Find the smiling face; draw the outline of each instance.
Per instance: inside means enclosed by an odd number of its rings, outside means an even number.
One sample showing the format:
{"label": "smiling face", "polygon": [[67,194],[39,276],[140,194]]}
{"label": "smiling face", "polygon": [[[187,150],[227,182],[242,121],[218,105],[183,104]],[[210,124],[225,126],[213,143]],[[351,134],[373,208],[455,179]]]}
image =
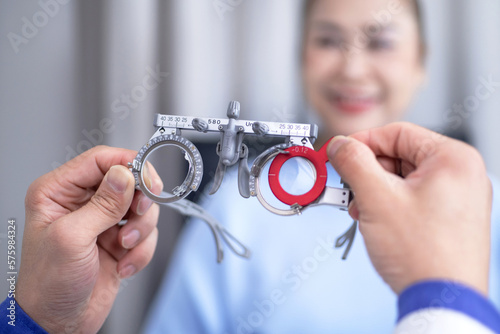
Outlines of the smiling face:
{"label": "smiling face", "polygon": [[418,22],[414,6],[410,0],[313,0],[307,18],[304,45],[303,68],[303,77],[306,96],[312,107],[318,112],[323,122],[323,135],[347,135],[369,128],[380,126],[399,119],[409,105],[416,91],[424,79],[423,55]]}

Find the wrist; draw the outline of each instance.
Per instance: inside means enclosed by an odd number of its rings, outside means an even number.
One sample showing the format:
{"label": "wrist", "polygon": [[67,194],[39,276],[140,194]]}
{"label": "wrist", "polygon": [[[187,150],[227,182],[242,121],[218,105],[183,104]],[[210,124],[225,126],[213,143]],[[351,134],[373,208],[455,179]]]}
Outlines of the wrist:
{"label": "wrist", "polygon": [[47,334],[47,330],[38,323],[18,304],[16,299],[12,296],[10,296],[3,301],[0,305],[0,315],[3,319],[0,323],[0,333],[11,333],[15,334],[18,333]]}
{"label": "wrist", "polygon": [[402,236],[396,248],[402,250],[398,255],[387,248],[383,248],[390,257],[384,261],[380,261],[378,270],[397,295],[407,288],[422,281],[446,281],[459,283],[469,286],[487,296],[489,291],[489,254],[490,250],[488,241],[481,241],[484,247],[478,246],[481,242],[460,242],[460,236],[456,236],[455,241],[443,236],[440,241],[429,238],[429,234],[433,235],[440,234],[432,231],[415,233],[411,239]]}
{"label": "wrist", "polygon": [[15,299],[18,306],[23,309],[24,313],[35,323],[49,333],[65,332],[57,326],[57,321],[51,317],[50,310],[47,309],[50,303],[49,301],[45,300],[34,291],[28,291],[23,288],[22,280],[20,280],[18,291]]}
{"label": "wrist", "polygon": [[440,282],[452,282],[466,286],[476,291],[486,297],[489,295],[488,282],[488,278],[482,279],[472,277],[468,277],[461,275],[439,274],[433,273],[435,274],[423,275],[416,275],[412,277],[412,278],[393,289],[397,295],[401,295],[405,291],[411,287],[419,284],[422,282],[431,282],[435,281]]}

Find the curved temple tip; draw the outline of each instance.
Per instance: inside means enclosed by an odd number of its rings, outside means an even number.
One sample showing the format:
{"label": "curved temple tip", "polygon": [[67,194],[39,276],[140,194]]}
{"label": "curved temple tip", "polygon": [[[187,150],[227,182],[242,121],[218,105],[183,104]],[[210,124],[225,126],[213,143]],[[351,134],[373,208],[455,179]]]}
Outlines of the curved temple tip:
{"label": "curved temple tip", "polygon": [[336,240],[335,248],[339,248],[343,246],[346,242],[348,243],[342,257],[343,260],[346,260],[349,253],[353,244],[356,232],[357,231],[358,221],[354,220],[353,223],[349,229],[341,236]]}
{"label": "curved temple tip", "polygon": [[216,228],[219,233],[222,237],[223,240],[233,253],[241,257],[246,259],[250,258],[251,254],[251,251],[240,241],[234,236],[226,230],[226,229],[219,225],[217,225]]}
{"label": "curved temple tip", "polygon": [[221,263],[223,261],[224,255],[223,250],[218,249],[217,252],[217,263]]}
{"label": "curved temple tip", "polygon": [[237,255],[244,258],[249,258],[251,253],[249,249],[241,242],[232,235],[223,227],[202,207],[186,199],[182,199],[178,201],[170,203],[160,203],[163,205],[170,207],[175,210],[184,215],[195,217],[207,224],[211,231],[215,241],[217,256],[217,262],[221,263],[224,257],[223,246],[222,241]]}

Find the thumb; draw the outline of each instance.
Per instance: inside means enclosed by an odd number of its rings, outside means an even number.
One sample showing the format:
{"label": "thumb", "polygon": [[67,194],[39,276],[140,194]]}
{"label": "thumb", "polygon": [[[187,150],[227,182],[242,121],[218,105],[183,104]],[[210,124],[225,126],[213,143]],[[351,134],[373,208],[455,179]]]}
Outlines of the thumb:
{"label": "thumb", "polygon": [[131,204],[134,194],[134,179],[132,174],[125,166],[112,166],[106,174],[96,192],[86,205],[71,214],[74,226],[85,230],[81,235],[88,235],[93,238],[120,222],[127,212]]}
{"label": "thumb", "polygon": [[359,202],[363,201],[365,197],[373,200],[375,194],[382,193],[387,193],[387,189],[389,185],[389,181],[393,176],[384,169],[377,160],[375,155],[369,147],[354,138],[349,138],[342,136],[336,136],[330,143],[327,149],[327,153],[331,164],[344,181],[349,185],[356,195],[356,201]]}

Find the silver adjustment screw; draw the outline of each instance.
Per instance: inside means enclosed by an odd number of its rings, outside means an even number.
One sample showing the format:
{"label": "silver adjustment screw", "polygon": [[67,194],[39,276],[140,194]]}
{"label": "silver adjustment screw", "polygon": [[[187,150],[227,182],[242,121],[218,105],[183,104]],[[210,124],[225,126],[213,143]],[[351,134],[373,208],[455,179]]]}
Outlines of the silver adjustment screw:
{"label": "silver adjustment screw", "polygon": [[260,136],[266,135],[269,131],[269,127],[267,124],[259,122],[254,122],[252,125],[252,130],[258,135],[262,135]]}
{"label": "silver adjustment screw", "polygon": [[231,101],[229,104],[227,112],[227,117],[231,119],[238,119],[240,112],[241,107],[239,102],[237,101]]}
{"label": "silver adjustment screw", "polygon": [[207,122],[201,119],[197,118],[194,118],[192,122],[192,126],[195,127],[193,128],[199,132],[207,133],[206,132],[208,131],[208,127],[209,127]]}

